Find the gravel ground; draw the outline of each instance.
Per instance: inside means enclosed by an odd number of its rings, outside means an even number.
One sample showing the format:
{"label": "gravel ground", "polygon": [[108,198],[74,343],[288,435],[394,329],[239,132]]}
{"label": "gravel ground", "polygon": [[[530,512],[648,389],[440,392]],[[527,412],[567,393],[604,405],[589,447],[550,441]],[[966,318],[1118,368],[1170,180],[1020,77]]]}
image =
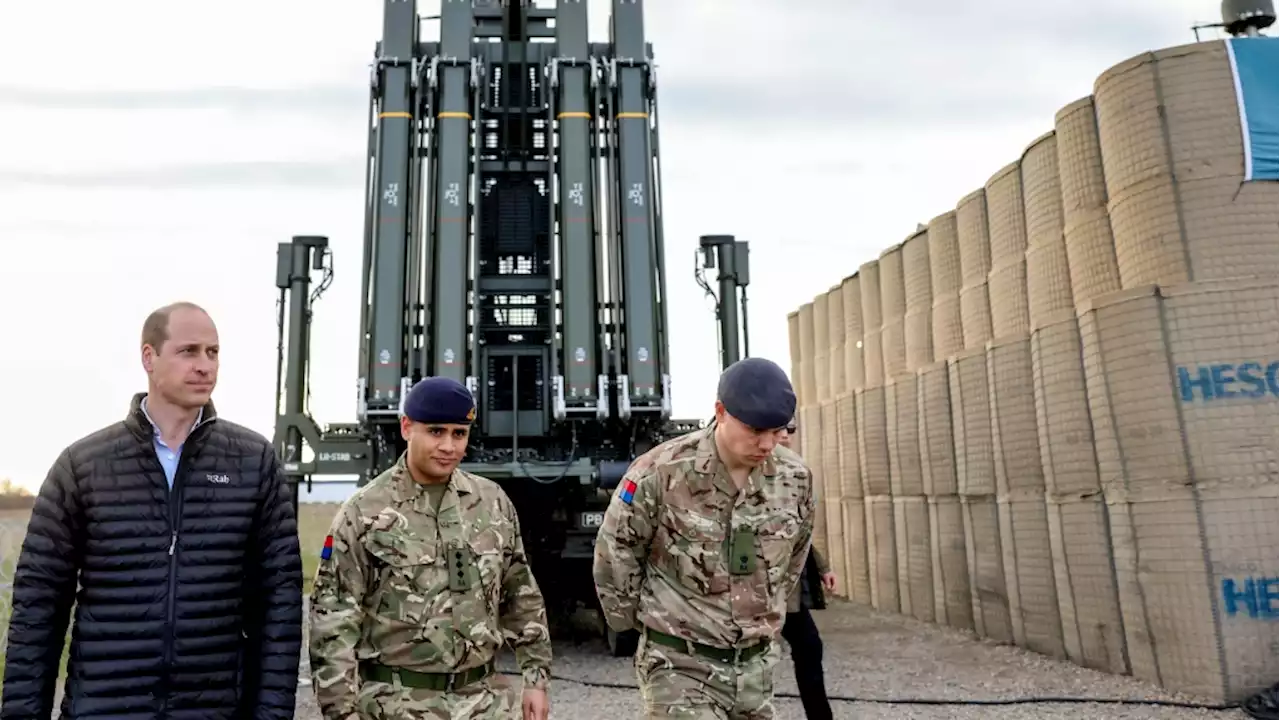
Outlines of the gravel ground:
{"label": "gravel ground", "polygon": [[[829,694],[873,698],[999,699],[1038,696],[1158,699],[1193,702],[1197,699],[1170,695],[1147,683],[1088,670],[1015,648],[976,641],[961,633],[897,615],[882,615],[861,606],[839,603],[815,615],[825,644],[824,663]],[[832,702],[835,718],[854,720],[908,719],[997,720],[1069,718],[1073,720],[1189,720],[1203,718],[1243,720],[1247,717],[1242,711],[1212,711],[1169,707],[1090,704],[1028,704],[1007,706],[899,705],[859,702]],[[591,687],[573,682],[569,678],[598,682],[635,684],[630,659],[609,658],[601,642],[559,642],[556,647],[551,716],[552,720],[627,719],[638,717],[641,706],[636,690]],[[296,720],[321,720],[309,683],[309,670],[304,656]],[[805,720],[799,700],[782,697],[776,701],[777,720]],[[796,693],[789,657],[784,657],[777,672],[777,693]],[[507,671],[516,667],[508,653],[499,663]]]}

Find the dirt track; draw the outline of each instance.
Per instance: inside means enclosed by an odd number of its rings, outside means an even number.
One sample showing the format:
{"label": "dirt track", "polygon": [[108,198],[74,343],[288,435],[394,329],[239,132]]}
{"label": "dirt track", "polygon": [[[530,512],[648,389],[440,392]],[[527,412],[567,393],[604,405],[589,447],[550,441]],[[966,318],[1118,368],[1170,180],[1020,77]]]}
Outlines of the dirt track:
{"label": "dirt track", "polygon": [[[895,615],[879,615],[864,607],[841,603],[816,615],[824,641],[828,692],[833,695],[885,698],[991,699],[1036,696],[1163,699],[1184,701],[1131,678],[1111,676],[1053,660],[1015,648],[974,641],[960,633]],[[834,717],[860,720],[899,719],[1012,720],[1021,718],[1091,720],[1246,718],[1241,711],[1216,712],[1183,708],[1086,704],[1030,704],[1006,706],[915,705],[833,702]],[[555,720],[630,720],[639,716],[640,704],[636,690],[590,687],[567,679],[635,684],[630,659],[609,658],[601,643],[557,643],[551,717]],[[321,720],[310,686],[304,657],[303,686],[299,687],[297,720]],[[777,720],[805,720],[798,700],[781,697],[777,701]],[[796,689],[788,655],[777,670],[778,693],[794,694]],[[515,669],[511,657],[503,657],[502,667]]]}

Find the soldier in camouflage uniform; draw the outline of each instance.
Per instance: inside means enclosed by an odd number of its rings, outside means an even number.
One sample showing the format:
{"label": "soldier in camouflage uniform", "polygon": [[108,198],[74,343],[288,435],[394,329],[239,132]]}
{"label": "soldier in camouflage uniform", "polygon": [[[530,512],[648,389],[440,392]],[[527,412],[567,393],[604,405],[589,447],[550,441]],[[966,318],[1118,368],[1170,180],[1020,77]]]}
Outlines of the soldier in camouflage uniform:
{"label": "soldier in camouflage uniform", "polygon": [[[428,378],[417,384],[406,397],[401,426],[409,448],[395,466],[355,492],[342,506],[326,539],[311,598],[309,646],[314,690],[325,720],[510,720],[545,720],[548,715],[547,691],[552,653],[543,598],[528,565],[513,504],[495,482],[457,469],[465,451],[476,405],[463,385],[443,378]],[[494,669],[494,658],[504,641],[512,645],[523,677],[523,700]]]}
{"label": "soldier in camouflage uniform", "polygon": [[596,541],[593,575],[606,620],[615,631],[640,630],[635,666],[648,718],[770,720],[774,717],[772,676],[781,652],[777,645],[789,597],[796,586],[809,551],[815,507],[810,472],[799,456],[776,443],[795,410],[795,397],[787,377],[775,363],[753,357],[736,363],[721,374],[715,420],[706,428],[659,445],[632,463],[611,501]]}

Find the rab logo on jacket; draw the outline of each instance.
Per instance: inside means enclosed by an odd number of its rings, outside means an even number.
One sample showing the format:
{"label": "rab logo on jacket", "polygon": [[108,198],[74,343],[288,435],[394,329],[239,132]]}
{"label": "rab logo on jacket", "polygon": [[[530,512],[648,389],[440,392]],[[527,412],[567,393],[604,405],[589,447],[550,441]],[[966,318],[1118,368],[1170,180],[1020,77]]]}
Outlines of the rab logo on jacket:
{"label": "rab logo on jacket", "polygon": [[230,484],[230,477],[225,474],[208,473],[206,476],[207,481],[214,484]]}

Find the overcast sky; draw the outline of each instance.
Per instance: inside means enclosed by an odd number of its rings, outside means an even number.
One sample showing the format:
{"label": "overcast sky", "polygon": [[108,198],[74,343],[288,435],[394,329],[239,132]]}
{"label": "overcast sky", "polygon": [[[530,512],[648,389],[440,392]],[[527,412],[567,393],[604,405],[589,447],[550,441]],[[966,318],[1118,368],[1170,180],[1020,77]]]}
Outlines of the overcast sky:
{"label": "overcast sky", "polygon": [[[138,347],[141,321],[153,307],[183,298],[208,307],[221,332],[223,365],[216,399],[221,414],[271,436],[275,377],[275,246],[295,233],[328,234],[335,250],[336,279],[314,311],[312,410],[321,423],[353,421],[368,67],[380,29],[382,2],[375,0],[225,0],[210,2],[70,0],[15,4],[0,21],[0,287],[0,474],[35,488],[63,445],[124,416],[131,394],[145,387]],[[645,25],[659,66],[665,208],[675,411],[683,417],[709,414],[718,367],[715,319],[690,275],[698,234],[733,233],[752,242],[751,351],[789,367],[785,315],[968,194],[1052,125],[1055,110],[1091,92],[1093,80],[1107,67],[1149,49],[1192,41],[1191,24],[1219,19],[1217,0],[1098,0],[866,2],[851,0],[649,0]],[[591,1],[594,40],[606,39],[608,2]],[[423,14],[434,13],[439,2],[420,2]]]}

